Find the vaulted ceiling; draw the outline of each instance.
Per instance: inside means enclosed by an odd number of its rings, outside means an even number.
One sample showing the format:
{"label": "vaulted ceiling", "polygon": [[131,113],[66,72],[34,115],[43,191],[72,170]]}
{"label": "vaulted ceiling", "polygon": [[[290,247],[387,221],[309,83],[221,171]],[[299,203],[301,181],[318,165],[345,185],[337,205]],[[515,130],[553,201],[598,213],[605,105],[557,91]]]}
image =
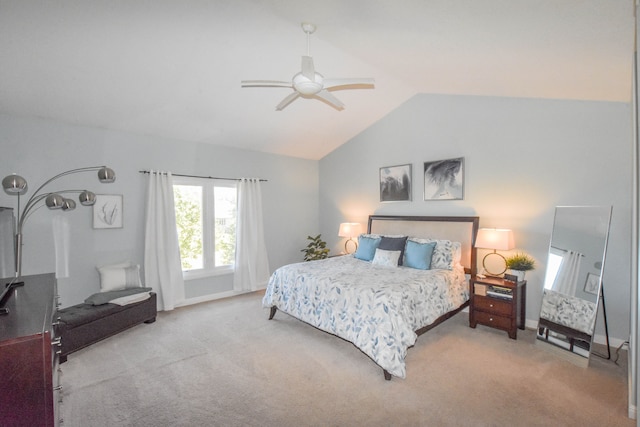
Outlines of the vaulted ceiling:
{"label": "vaulted ceiling", "polygon": [[[418,93],[432,93],[630,102],[634,31],[633,0],[175,0],[0,0],[0,113],[40,117],[66,122],[174,139],[224,145],[312,159],[324,156]],[[375,77],[375,88],[332,92],[347,105],[341,112],[315,99],[298,99],[279,113],[274,108],[292,90],[287,88],[240,88],[241,79],[289,80],[301,69],[301,58],[308,46],[300,24],[309,21],[318,26],[309,46],[317,71],[328,77]]]}

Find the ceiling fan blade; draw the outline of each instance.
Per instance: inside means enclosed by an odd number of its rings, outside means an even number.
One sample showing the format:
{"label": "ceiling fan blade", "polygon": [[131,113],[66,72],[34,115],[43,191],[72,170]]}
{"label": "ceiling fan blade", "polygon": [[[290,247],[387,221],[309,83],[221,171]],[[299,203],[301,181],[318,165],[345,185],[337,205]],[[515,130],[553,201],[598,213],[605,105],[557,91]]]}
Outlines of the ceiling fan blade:
{"label": "ceiling fan blade", "polygon": [[293,83],[284,81],[264,80],[242,80],[241,83],[241,87],[287,87],[291,88]]}
{"label": "ceiling fan blade", "polygon": [[296,91],[295,91],[289,95],[282,100],[276,107],[276,111],[280,111],[284,109],[286,107],[292,102],[300,96],[300,95],[301,94]]}
{"label": "ceiling fan blade", "polygon": [[303,75],[311,81],[315,81],[315,71],[312,57],[308,56],[302,56],[302,75]]}
{"label": "ceiling fan blade", "polygon": [[345,89],[365,89],[374,88],[375,82],[374,78],[327,78],[323,79],[323,89],[334,89],[338,90],[345,85]]}
{"label": "ceiling fan blade", "polygon": [[319,92],[314,96],[319,98],[325,102],[329,104],[338,110],[343,110],[345,106],[341,101],[329,92],[327,90],[323,90]]}

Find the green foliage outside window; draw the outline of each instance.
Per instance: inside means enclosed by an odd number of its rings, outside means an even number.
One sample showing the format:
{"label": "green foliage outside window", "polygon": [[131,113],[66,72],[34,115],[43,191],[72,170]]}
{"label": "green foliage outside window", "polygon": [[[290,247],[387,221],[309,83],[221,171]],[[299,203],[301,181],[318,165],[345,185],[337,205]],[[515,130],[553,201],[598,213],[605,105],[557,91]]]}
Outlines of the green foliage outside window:
{"label": "green foliage outside window", "polygon": [[235,220],[217,220],[215,228],[216,242],[216,266],[231,265],[235,263],[235,253],[236,227]]}
{"label": "green foliage outside window", "polygon": [[237,206],[237,191],[235,187],[215,187],[214,191],[215,201],[215,266],[217,267],[229,265],[233,265],[235,261],[236,226]]}
{"label": "green foliage outside window", "polygon": [[196,268],[202,268],[203,246],[201,237],[202,233],[202,214],[198,188],[186,186],[174,186],[174,201],[175,205],[176,219],[182,264],[184,270]]}

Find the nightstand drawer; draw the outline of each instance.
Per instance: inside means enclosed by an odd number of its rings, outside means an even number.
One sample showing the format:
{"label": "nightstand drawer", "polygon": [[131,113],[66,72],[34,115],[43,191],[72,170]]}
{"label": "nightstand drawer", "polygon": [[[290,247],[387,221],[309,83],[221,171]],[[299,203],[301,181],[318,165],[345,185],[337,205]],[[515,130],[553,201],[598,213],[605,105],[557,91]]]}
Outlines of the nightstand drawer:
{"label": "nightstand drawer", "polygon": [[494,298],[478,296],[476,294],[474,301],[474,309],[477,310],[487,311],[495,314],[509,316],[512,314],[512,301],[505,301]]}
{"label": "nightstand drawer", "polygon": [[501,329],[509,330],[511,327],[511,318],[502,316],[491,313],[476,311],[475,314],[475,318],[478,323],[489,326]]}

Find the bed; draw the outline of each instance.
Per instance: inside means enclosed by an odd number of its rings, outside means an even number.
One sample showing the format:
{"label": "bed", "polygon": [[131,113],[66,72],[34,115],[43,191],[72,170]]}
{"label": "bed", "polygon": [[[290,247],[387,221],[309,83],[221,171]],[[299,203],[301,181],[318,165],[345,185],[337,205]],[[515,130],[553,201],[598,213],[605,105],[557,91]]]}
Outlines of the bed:
{"label": "bed", "polygon": [[[368,220],[367,233],[360,236],[358,249],[355,254],[333,257],[322,260],[286,265],[276,270],[270,278],[262,303],[264,308],[270,308],[269,320],[280,310],[319,329],[349,341],[368,356],[383,369],[385,379],[390,380],[392,376],[406,378],[405,358],[409,348],[414,345],[418,336],[456,314],[469,304],[468,278],[476,272],[476,252],[474,244],[479,222],[479,217],[427,217],[371,215]],[[406,248],[406,253],[398,255],[396,250],[381,250],[390,242]],[[430,257],[431,267],[415,263],[415,253]],[[374,259],[366,260],[371,239],[378,242],[374,252]],[[430,247],[433,253],[420,251]],[[398,267],[397,260],[403,261]],[[419,244],[420,252],[415,251]]]}

